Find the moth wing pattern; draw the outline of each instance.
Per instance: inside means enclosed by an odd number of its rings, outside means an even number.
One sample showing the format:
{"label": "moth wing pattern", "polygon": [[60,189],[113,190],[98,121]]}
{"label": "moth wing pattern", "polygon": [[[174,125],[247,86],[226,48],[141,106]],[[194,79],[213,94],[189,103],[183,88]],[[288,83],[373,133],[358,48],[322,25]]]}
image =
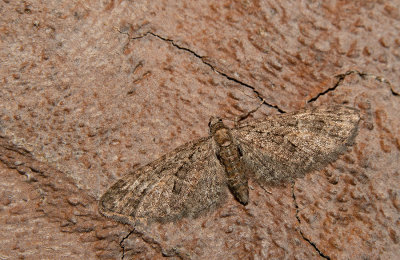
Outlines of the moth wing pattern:
{"label": "moth wing pattern", "polygon": [[166,222],[185,217],[197,217],[202,213],[218,207],[226,196],[226,184],[224,169],[216,158],[213,140],[208,137],[187,143],[147,165],[122,177],[100,198],[99,209],[103,215],[128,224],[139,222]]}
{"label": "moth wing pattern", "polygon": [[254,176],[260,183],[272,184],[302,176],[306,173],[313,170],[320,169],[329,163],[337,159],[339,155],[346,151],[347,147],[352,144],[357,133],[358,123],[360,119],[359,112],[357,109],[339,105],[327,107],[302,110],[295,112],[272,116],[262,120],[249,122],[242,126],[232,129],[232,134],[237,142],[243,154],[243,160]]}

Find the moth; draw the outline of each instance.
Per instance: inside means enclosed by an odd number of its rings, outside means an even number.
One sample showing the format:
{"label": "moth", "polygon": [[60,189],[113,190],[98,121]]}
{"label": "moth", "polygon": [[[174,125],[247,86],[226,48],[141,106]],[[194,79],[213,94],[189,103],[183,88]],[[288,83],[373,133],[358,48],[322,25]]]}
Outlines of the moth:
{"label": "moth", "polygon": [[307,173],[322,168],[337,159],[339,155],[345,152],[348,146],[352,145],[356,136],[360,117],[358,109],[342,106],[329,106],[318,108],[311,108],[285,114],[269,116],[264,119],[251,121],[233,128],[227,127],[219,117],[212,117],[209,122],[209,136],[185,144],[141,168],[125,175],[109,188],[100,199],[99,210],[103,215],[128,224],[133,224],[139,221],[148,223],[153,221],[166,222],[186,217],[194,218],[205,212],[215,209],[223,204],[229,190],[240,204],[247,205],[249,201],[248,179],[251,178],[261,185],[279,184],[303,176]]}

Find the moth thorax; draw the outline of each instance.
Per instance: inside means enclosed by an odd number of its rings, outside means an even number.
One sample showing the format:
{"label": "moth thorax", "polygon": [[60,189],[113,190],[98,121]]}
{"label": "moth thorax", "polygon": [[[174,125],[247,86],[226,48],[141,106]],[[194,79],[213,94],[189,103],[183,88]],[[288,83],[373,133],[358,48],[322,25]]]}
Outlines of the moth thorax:
{"label": "moth thorax", "polygon": [[232,139],[230,134],[229,129],[225,128],[221,128],[216,131],[213,136],[215,141],[221,146],[225,147],[230,145],[232,143]]}

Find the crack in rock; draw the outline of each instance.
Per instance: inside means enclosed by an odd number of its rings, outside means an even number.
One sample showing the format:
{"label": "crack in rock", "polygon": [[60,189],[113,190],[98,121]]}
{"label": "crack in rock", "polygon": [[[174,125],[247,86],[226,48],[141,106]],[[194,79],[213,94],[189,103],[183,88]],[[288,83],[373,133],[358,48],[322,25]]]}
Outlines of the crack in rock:
{"label": "crack in rock", "polygon": [[122,249],[122,255],[121,260],[125,259],[125,253],[126,255],[125,247],[123,244],[125,240],[129,238],[131,234],[136,234],[144,243],[149,245],[152,244],[155,246],[150,246],[151,248],[156,249],[157,252],[164,257],[176,257],[179,259],[187,259],[184,254],[183,254],[176,248],[166,249],[158,242],[154,239],[148,236],[146,238],[143,231],[138,231],[137,229],[133,229],[124,237],[122,239],[119,244],[121,249]]}
{"label": "crack in rock", "polygon": [[[324,254],[317,246],[317,245],[304,235],[299,226],[299,232],[303,239],[311,245],[317,252],[320,256],[326,259],[328,259],[330,260],[330,257]],[[298,214],[299,212],[299,208],[296,200],[296,196],[294,191],[294,187],[295,183],[294,181],[291,186],[292,192],[292,196],[296,210],[296,218],[300,226],[301,224],[301,220]]]}
{"label": "crack in rock", "polygon": [[[150,35],[161,40],[169,43],[176,48],[190,53],[200,60],[218,74],[221,75],[227,79],[252,90],[260,100],[262,100],[264,104],[276,110],[281,113],[287,113],[277,105],[267,103],[259,92],[252,86],[233,77],[232,77],[216,68],[210,63],[206,61],[205,57],[198,54],[194,51],[188,48],[178,45],[174,40],[163,37],[153,32],[149,31],[138,36],[132,37],[128,32],[123,32],[119,29],[116,30],[120,33],[127,35],[129,40],[137,40],[146,37]],[[355,74],[359,76],[363,79],[370,77],[380,82],[388,85],[393,96],[399,96],[400,94],[394,90],[390,82],[386,79],[380,76],[377,76],[355,70],[350,70],[346,72],[335,76],[338,80],[333,86],[319,93],[307,101],[307,103],[315,102],[320,97],[335,90],[339,87],[346,77],[352,74]],[[299,232],[303,239],[313,247],[320,256],[326,259],[330,259],[330,257],[326,255],[319,249],[315,243],[305,236],[299,227]],[[160,253],[164,256],[176,256],[182,259],[182,256],[175,249],[172,254],[166,254],[167,251],[162,248],[160,244],[155,241],[152,242],[157,245]],[[299,216],[299,209],[294,191],[294,183],[292,183],[292,195],[296,212],[296,219],[301,226],[301,220]],[[143,233],[132,231],[119,242],[123,252],[122,259],[124,259],[125,253],[125,248],[123,245],[124,240],[128,238],[133,232],[138,233],[144,242],[149,243],[143,237]]]}
{"label": "crack in rock", "polygon": [[118,32],[122,34],[126,34],[128,36],[129,40],[135,40],[143,38],[149,35],[150,35],[161,40],[169,43],[173,46],[180,50],[182,50],[188,52],[193,55],[197,58],[201,60],[203,63],[209,67],[215,72],[220,75],[221,75],[227,79],[247,88],[251,89],[256,95],[260,101],[262,100],[264,104],[276,110],[281,113],[287,113],[277,105],[270,104],[267,102],[265,100],[262,96],[259,91],[257,91],[255,87],[252,86],[233,77],[232,77],[216,68],[210,63],[205,60],[205,57],[198,54],[194,51],[188,48],[178,45],[174,40],[163,37],[157,34],[150,31],[147,32],[138,36],[132,37],[131,37],[129,33],[125,32],[120,31],[122,30],[117,29]]}
{"label": "crack in rock", "polygon": [[135,231],[133,230],[132,230],[124,237],[123,237],[119,244],[121,249],[122,249],[122,255],[121,259],[123,260],[125,256],[125,245],[124,247],[123,243],[125,240],[126,239]]}
{"label": "crack in rock", "polygon": [[[201,60],[205,65],[209,66],[212,70],[221,75],[227,79],[252,90],[260,100],[264,100],[263,104],[276,110],[281,113],[287,113],[277,105],[267,103],[260,93],[255,87],[250,85],[235,78],[230,76],[214,67],[211,63],[207,62],[204,57],[198,54],[194,51],[188,48],[179,45],[171,39],[166,38],[150,31],[143,34],[135,37],[131,37],[129,33],[116,29],[119,33],[128,35],[129,40],[134,40],[143,38],[149,35],[157,38],[161,40],[169,43],[178,49],[186,51],[190,53]],[[362,78],[371,77],[379,82],[387,84],[390,88],[391,92],[394,96],[399,96],[400,94],[394,90],[393,86],[388,80],[383,77],[358,71],[359,70],[350,70],[346,72],[335,76],[338,79],[335,85],[318,94],[314,97],[308,100],[307,103],[315,102],[319,97],[325,95],[330,92],[335,90],[344,80],[348,75],[355,74],[359,75]]]}
{"label": "crack in rock", "polygon": [[335,76],[338,79],[334,86],[329,88],[322,92],[317,94],[316,96],[307,101],[307,103],[310,103],[315,101],[321,96],[325,95],[330,92],[334,91],[344,80],[346,77],[352,74],[356,74],[357,75],[363,79],[365,79],[368,77],[370,77],[379,82],[384,83],[388,85],[391,91],[392,95],[397,96],[399,96],[400,94],[394,90],[392,84],[386,79],[380,76],[376,76],[372,74],[361,72],[357,70],[350,70],[346,72]]}

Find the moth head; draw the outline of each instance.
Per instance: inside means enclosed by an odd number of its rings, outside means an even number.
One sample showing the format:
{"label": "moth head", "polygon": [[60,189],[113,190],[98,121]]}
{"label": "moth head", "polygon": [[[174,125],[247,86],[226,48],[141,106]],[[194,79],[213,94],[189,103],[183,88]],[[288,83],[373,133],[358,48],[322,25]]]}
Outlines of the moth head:
{"label": "moth head", "polygon": [[226,127],[222,121],[222,119],[218,117],[211,117],[209,121],[209,127],[211,136],[212,135],[218,130]]}

